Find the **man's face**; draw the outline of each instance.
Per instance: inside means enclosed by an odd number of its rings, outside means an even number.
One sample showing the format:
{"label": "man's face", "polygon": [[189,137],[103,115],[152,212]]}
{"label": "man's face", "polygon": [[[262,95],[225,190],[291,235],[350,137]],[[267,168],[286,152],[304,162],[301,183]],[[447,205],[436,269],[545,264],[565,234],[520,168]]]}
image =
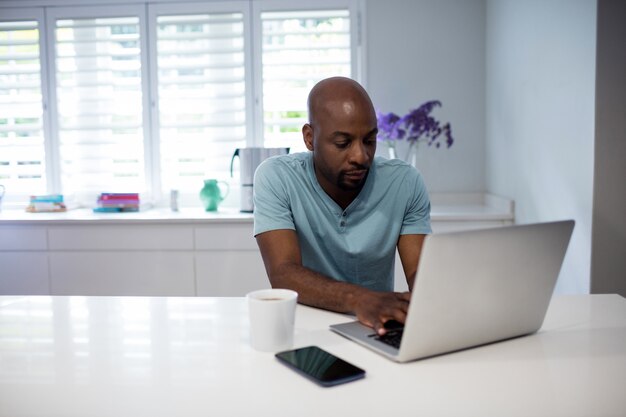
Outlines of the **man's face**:
{"label": "man's face", "polygon": [[353,195],[361,189],[367,177],[376,149],[377,122],[375,113],[370,104],[357,98],[330,102],[326,104],[324,110],[319,113],[311,125],[306,125],[303,130],[307,146],[313,153],[316,175],[323,189],[336,201],[346,194]]}

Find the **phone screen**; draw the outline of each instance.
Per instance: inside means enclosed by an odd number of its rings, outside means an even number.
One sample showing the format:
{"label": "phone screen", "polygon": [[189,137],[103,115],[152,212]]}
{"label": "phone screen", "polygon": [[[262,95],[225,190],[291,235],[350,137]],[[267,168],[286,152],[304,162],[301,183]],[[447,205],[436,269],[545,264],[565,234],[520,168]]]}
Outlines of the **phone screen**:
{"label": "phone screen", "polygon": [[365,377],[365,371],[327,352],[316,346],[310,346],[297,349],[281,352],[274,355],[282,362],[321,385],[326,386],[331,386]]}

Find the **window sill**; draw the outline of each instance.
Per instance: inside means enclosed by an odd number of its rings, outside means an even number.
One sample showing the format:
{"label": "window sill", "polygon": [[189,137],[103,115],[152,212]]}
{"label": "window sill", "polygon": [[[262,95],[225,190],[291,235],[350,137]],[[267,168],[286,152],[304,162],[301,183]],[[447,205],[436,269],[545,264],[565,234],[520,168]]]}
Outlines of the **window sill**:
{"label": "window sill", "polygon": [[[0,212],[0,225],[19,224],[77,224],[140,223],[150,224],[159,223],[173,223],[177,224],[194,223],[247,223],[253,221],[253,213],[242,213],[232,208],[221,208],[216,212],[206,212],[201,207],[189,208],[183,208],[175,213],[168,208],[157,207],[138,212],[120,213],[95,213],[90,209],[74,209],[59,213],[28,213],[23,210],[7,209]],[[432,194],[431,199],[432,204],[431,215],[432,222],[443,221],[447,222],[486,221],[497,221],[514,223],[514,203],[510,200],[500,197],[487,194]]]}

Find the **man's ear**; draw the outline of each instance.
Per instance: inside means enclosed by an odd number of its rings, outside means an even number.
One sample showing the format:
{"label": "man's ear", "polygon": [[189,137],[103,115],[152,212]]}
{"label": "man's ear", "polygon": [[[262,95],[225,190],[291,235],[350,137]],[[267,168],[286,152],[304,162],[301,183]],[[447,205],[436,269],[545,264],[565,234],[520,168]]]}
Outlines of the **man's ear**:
{"label": "man's ear", "polygon": [[309,151],[313,151],[314,150],[313,141],[313,127],[308,123],[307,123],[303,125],[302,130],[303,139],[306,146]]}

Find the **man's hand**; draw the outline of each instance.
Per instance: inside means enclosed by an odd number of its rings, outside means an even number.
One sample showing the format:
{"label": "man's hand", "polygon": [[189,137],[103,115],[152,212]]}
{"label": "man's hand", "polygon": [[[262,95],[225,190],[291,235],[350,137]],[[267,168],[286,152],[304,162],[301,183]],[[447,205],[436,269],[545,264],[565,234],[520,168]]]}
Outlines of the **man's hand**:
{"label": "man's hand", "polygon": [[388,320],[395,320],[404,324],[407,315],[411,292],[398,293],[392,292],[377,292],[366,290],[357,296],[353,306],[354,312],[360,322],[372,328],[380,335],[384,335],[386,332],[384,325]]}

